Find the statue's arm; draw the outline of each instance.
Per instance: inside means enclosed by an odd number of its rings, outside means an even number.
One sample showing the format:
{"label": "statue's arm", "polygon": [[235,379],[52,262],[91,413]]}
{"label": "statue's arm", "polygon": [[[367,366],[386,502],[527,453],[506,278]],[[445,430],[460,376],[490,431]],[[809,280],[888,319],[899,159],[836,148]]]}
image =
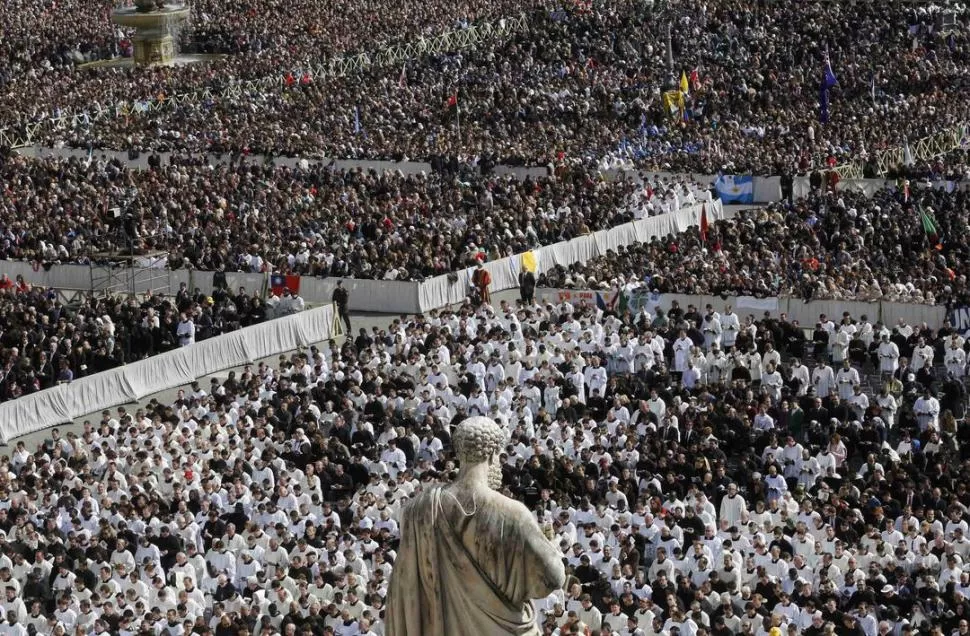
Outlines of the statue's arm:
{"label": "statue's arm", "polygon": [[523,506],[523,511],[527,516],[528,523],[523,524],[525,550],[529,561],[531,565],[528,577],[528,588],[529,598],[535,599],[547,597],[551,592],[564,587],[566,576],[562,556],[552,543],[546,538],[538,524],[527,509]]}

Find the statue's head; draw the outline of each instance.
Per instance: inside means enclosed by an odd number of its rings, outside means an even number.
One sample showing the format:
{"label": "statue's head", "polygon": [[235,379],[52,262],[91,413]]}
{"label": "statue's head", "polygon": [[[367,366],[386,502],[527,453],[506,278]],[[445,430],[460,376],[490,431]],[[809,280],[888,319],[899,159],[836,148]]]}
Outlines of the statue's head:
{"label": "statue's head", "polygon": [[501,468],[499,460],[499,454],[506,442],[507,436],[503,428],[490,418],[478,416],[466,419],[459,424],[453,436],[453,442],[463,471],[468,471],[475,466],[481,464],[488,464],[488,486],[496,490],[501,486]]}

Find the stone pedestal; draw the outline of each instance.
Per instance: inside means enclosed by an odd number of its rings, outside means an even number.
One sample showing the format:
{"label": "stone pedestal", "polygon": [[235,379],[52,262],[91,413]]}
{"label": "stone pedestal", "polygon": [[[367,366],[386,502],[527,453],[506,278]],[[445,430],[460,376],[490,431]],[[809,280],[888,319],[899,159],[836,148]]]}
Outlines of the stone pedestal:
{"label": "stone pedestal", "polygon": [[136,30],[132,38],[133,48],[133,64],[142,66],[173,64],[176,56],[176,49],[172,32],[189,18],[190,11],[187,7],[179,5],[165,5],[159,8],[154,7],[150,10],[145,10],[145,7],[125,7],[112,11],[111,20],[116,24]]}
{"label": "stone pedestal", "polygon": [[160,36],[139,33],[132,39],[133,47],[133,60],[136,65],[164,65],[171,64],[175,56],[175,47],[173,37],[167,34]]}

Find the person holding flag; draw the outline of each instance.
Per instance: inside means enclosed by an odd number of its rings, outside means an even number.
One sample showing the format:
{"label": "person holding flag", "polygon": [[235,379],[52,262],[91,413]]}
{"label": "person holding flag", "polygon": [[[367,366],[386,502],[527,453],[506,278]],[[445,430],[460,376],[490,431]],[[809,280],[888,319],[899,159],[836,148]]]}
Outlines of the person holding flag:
{"label": "person holding flag", "polygon": [[[931,246],[938,250],[942,249],[942,243],[941,236],[938,225],[931,215],[921,205],[919,208],[919,214],[921,225]],[[932,207],[929,211],[932,212]]]}
{"label": "person holding flag", "polygon": [[683,121],[688,121],[689,117],[687,106],[687,100],[689,96],[690,86],[686,72],[682,70],[682,73],[679,84],[680,92],[680,114]]}
{"label": "person holding flag", "polygon": [[707,216],[706,204],[703,204],[701,214],[699,226],[700,237],[703,244],[706,245],[708,240],[709,227],[708,214]]}
{"label": "person holding flag", "polygon": [[457,132],[460,138],[461,133],[460,122],[460,112],[458,100],[458,92],[457,87],[448,97],[445,104],[445,110],[447,114],[454,111],[456,120]]}

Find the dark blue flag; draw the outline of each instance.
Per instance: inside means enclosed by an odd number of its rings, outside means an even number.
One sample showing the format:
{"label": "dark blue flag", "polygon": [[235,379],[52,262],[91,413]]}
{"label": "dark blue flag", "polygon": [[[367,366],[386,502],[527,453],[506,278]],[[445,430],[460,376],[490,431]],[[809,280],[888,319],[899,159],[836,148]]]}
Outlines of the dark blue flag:
{"label": "dark blue flag", "polygon": [[826,55],[823,76],[820,87],[819,104],[819,121],[824,124],[829,122],[829,90],[837,84],[837,79],[831,67],[830,61]]}
{"label": "dark blue flag", "polygon": [[827,89],[829,89],[836,85],[837,79],[831,67],[830,61],[827,57],[825,61],[825,66],[823,80],[823,86]]}
{"label": "dark blue flag", "polygon": [[829,121],[829,91],[823,83],[820,89],[819,104],[819,122],[826,125]]}

